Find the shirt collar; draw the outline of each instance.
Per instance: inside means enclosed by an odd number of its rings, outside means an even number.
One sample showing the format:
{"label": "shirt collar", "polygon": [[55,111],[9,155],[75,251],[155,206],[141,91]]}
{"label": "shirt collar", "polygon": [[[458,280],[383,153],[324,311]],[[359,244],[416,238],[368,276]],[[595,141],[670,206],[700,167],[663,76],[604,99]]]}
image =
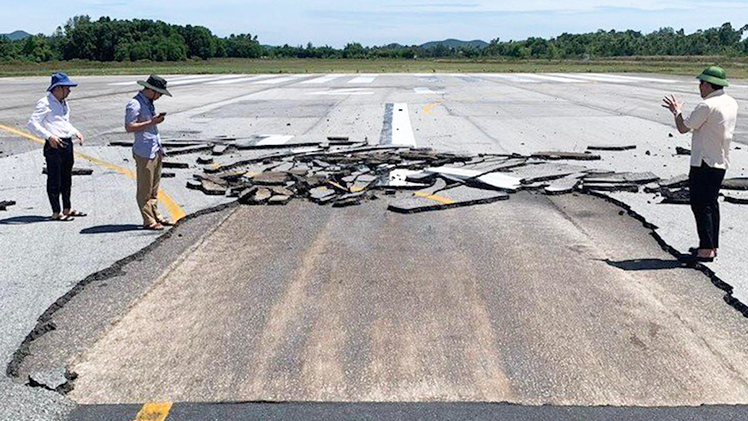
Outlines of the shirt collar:
{"label": "shirt collar", "polygon": [[722,89],[718,89],[720,90],[715,91],[708,95],[705,99],[707,99],[722,95],[724,94],[724,90]]}
{"label": "shirt collar", "polygon": [[154,102],[149,99],[143,94],[143,91],[139,91],[137,96],[141,98],[147,103],[151,104]]}
{"label": "shirt collar", "polygon": [[51,93],[53,92],[48,92],[48,96],[51,101],[54,101],[58,103],[63,106],[67,105],[65,100],[61,101],[60,101]]}

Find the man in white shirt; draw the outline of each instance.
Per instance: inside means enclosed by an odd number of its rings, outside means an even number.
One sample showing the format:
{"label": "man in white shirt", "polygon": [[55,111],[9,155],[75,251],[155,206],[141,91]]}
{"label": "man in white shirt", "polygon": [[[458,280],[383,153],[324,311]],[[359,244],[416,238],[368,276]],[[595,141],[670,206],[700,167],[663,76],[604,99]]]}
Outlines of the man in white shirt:
{"label": "man in white shirt", "polygon": [[703,100],[686,119],[682,116],[683,103],[678,103],[674,96],[664,99],[664,107],[669,109],[674,115],[676,125],[680,133],[685,134],[692,130],[691,168],[689,174],[689,183],[691,207],[695,218],[700,241],[699,246],[691,249],[696,261],[713,261],[717,254],[719,239],[720,215],[718,201],[718,196],[726,171],[729,166],[729,149],[735,129],[738,110],[738,103],[724,92],[724,88],[729,86],[724,70],[717,66],[709,66],[697,77],[700,81],[699,90]]}
{"label": "man in white shirt", "polygon": [[[77,86],[65,73],[60,72],[52,75],[51,85],[47,90],[47,94],[38,101],[27,126],[32,133],[41,138],[45,139],[44,152],[47,169],[47,192],[53,213],[52,220],[71,221],[77,216],[86,216],[85,213],[72,209],[71,203],[72,170],[74,162],[73,139],[77,138],[82,145],[84,136],[70,122],[70,109],[66,99],[70,93],[70,88]],[[63,203],[61,209],[60,202],[60,195]]]}

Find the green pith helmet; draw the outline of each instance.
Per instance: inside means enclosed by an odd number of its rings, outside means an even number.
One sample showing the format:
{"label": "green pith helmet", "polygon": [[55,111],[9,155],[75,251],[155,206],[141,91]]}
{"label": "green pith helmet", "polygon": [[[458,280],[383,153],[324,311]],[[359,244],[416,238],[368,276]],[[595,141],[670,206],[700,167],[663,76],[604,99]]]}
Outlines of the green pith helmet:
{"label": "green pith helmet", "polygon": [[718,66],[709,66],[696,78],[719,86],[725,87],[729,86],[724,69]]}

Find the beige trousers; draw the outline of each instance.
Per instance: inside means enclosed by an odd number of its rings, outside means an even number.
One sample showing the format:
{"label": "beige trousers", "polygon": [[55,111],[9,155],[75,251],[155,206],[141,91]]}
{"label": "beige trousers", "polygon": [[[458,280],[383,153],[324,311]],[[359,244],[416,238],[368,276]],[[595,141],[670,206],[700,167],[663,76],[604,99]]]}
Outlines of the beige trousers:
{"label": "beige trousers", "polygon": [[143,218],[143,222],[146,227],[155,224],[163,219],[157,208],[158,200],[158,193],[161,176],[162,164],[162,156],[159,154],[153,159],[144,158],[134,154],[133,156],[136,162],[137,188],[137,203]]}

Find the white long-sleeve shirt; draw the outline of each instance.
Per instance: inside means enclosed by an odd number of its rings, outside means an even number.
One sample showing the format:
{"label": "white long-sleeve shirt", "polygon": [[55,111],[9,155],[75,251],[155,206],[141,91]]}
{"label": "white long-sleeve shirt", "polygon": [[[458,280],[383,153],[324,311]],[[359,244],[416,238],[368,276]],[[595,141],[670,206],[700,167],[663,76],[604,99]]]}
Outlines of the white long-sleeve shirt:
{"label": "white long-sleeve shirt", "polygon": [[73,138],[80,132],[69,122],[70,108],[66,101],[60,102],[51,92],[37,101],[35,109],[28,122],[27,127],[32,133],[41,138],[47,139],[51,136],[56,136],[60,138]]}
{"label": "white long-sleeve shirt", "polygon": [[730,146],[735,130],[738,111],[738,103],[731,97],[725,94],[724,90],[718,90],[706,97],[684,121],[685,126],[693,130],[692,139],[691,166],[700,167],[703,160],[711,168],[728,169],[730,161],[729,156]]}

